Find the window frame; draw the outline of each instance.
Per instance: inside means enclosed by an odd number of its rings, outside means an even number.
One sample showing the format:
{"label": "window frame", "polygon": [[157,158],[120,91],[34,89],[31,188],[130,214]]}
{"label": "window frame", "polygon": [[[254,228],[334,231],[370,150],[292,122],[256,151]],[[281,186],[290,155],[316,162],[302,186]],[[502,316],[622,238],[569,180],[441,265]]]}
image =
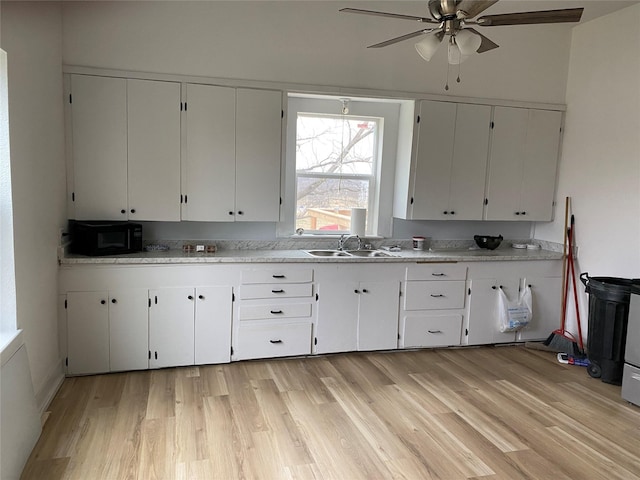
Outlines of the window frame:
{"label": "window frame", "polygon": [[[326,114],[339,117],[342,112],[342,99],[349,98],[349,116],[368,118],[380,118],[377,149],[378,153],[378,160],[375,171],[374,191],[370,193],[370,200],[373,199],[374,207],[367,214],[367,237],[391,237],[393,225],[393,191],[395,175],[395,162],[398,146],[398,137],[401,107],[405,104],[414,104],[413,100],[403,99],[375,98],[343,95],[315,94],[287,91],[285,115],[286,128],[282,182],[284,195],[281,213],[281,220],[276,227],[276,235],[281,238],[299,238],[295,231],[296,215],[296,127],[298,113]],[[303,236],[311,238],[329,237],[334,238],[341,234],[336,231],[304,232]]]}

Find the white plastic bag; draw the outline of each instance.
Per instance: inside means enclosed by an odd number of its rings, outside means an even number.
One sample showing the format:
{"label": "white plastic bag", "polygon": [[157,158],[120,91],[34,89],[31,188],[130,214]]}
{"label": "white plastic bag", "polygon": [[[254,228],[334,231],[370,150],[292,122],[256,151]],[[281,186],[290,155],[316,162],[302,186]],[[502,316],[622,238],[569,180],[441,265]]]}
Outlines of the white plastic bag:
{"label": "white plastic bag", "polygon": [[510,301],[502,288],[499,288],[498,297],[498,305],[499,327],[500,332],[512,332],[520,330],[528,325],[532,318],[532,293],[530,287],[526,286],[520,297],[517,301]]}

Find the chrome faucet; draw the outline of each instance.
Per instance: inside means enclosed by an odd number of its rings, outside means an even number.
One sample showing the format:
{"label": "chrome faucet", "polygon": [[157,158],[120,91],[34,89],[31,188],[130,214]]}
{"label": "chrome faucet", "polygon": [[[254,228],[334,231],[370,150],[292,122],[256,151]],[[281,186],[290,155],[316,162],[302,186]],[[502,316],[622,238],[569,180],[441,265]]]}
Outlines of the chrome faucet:
{"label": "chrome faucet", "polygon": [[338,250],[340,251],[344,250],[345,245],[348,240],[354,238],[356,238],[358,242],[358,250],[360,250],[362,246],[362,241],[359,235],[350,235],[342,234],[338,242]]}

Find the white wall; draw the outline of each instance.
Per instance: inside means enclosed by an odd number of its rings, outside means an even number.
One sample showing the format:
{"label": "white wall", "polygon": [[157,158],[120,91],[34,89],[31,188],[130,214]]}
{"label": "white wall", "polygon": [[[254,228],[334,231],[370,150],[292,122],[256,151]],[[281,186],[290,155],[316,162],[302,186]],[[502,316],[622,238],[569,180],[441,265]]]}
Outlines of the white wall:
{"label": "white wall", "polygon": [[[64,2],[63,60],[65,64],[130,70],[297,83],[443,94],[446,80],[446,51],[441,47],[429,64],[418,57],[411,40],[381,49],[366,49],[368,45],[420,29],[414,22],[363,15],[339,13],[339,9],[347,6],[427,16],[426,1],[348,2],[324,1],[256,1],[168,2]],[[462,84],[456,84],[457,69],[452,69],[449,94],[458,95],[539,102],[560,103],[564,101],[571,26],[567,25],[483,28],[482,32],[501,46],[497,49],[471,58],[462,65]],[[520,1],[505,0],[492,7],[492,11],[517,11]],[[532,8],[541,2],[531,2]]]}
{"label": "white wall", "polygon": [[[578,270],[594,276],[607,276],[631,278],[640,278],[640,54],[640,5],[636,5],[575,27],[573,35],[567,90],[567,109],[563,149],[559,173],[558,200],[570,195],[576,220],[576,242],[579,247]],[[535,237],[562,243],[564,217],[559,208],[555,223],[537,225]],[[584,315],[586,314],[584,289],[580,288]]]}
{"label": "white wall", "polygon": [[58,228],[65,224],[65,178],[61,58],[61,6],[56,2],[2,2],[2,48],[7,52],[9,80],[9,113],[13,202],[17,307],[17,327],[23,329],[38,406],[42,409],[62,377],[57,338],[57,262]]}

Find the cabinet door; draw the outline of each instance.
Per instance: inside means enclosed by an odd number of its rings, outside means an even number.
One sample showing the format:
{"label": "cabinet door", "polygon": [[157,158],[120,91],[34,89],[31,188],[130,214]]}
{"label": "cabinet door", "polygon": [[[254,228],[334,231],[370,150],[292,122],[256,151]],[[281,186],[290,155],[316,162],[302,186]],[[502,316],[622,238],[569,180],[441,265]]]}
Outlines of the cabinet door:
{"label": "cabinet door", "polygon": [[486,176],[488,156],[491,114],[491,107],[482,105],[458,104],[457,108],[449,193],[448,218],[454,220],[482,220],[484,205]]}
{"label": "cabinet door", "polygon": [[413,201],[411,219],[431,219],[446,218],[444,212],[448,210],[449,188],[451,173],[454,134],[456,117],[456,104],[445,102],[422,101],[420,109],[420,123],[418,137],[417,153],[413,183]]}
{"label": "cabinet door", "polygon": [[149,367],[154,368],[159,368],[171,366],[194,365],[194,314],[195,290],[191,288],[164,288],[150,291],[151,306],[149,312],[149,344],[150,354]]}
{"label": "cabinet door", "polygon": [[215,86],[187,84],[186,137],[186,158],[184,163],[183,190],[185,201],[182,206],[182,219],[194,221],[231,221],[235,218],[235,89]]}
{"label": "cabinet door", "polygon": [[71,106],[72,128],[72,146],[75,219],[82,220],[127,220],[127,85],[125,79],[78,75],[71,75],[72,102]]}
{"label": "cabinet door", "polygon": [[520,216],[515,214],[521,211],[520,199],[522,190],[523,166],[529,109],[506,107],[494,107],[494,126],[492,131],[491,150],[489,162],[489,171],[487,187],[487,197],[488,201],[485,211],[485,220],[523,220]]}
{"label": "cabinet door", "polygon": [[132,289],[134,290],[109,291],[109,331],[110,371],[123,371],[145,369],[149,367],[148,352],[148,291],[144,289]]}
{"label": "cabinet door", "polygon": [[390,282],[362,282],[359,287],[358,336],[357,346],[359,351],[397,349],[398,343],[399,282]]}
{"label": "cabinet door", "polygon": [[195,311],[195,364],[203,364],[226,363],[230,362],[232,313],[232,286],[216,286],[214,287],[200,287],[196,288]]}
{"label": "cabinet door", "polygon": [[527,133],[523,169],[523,180],[520,206],[522,211],[526,214],[526,220],[533,221],[552,221],[554,195],[555,191],[562,113],[554,111],[529,110]]}
{"label": "cabinet door", "polygon": [[165,221],[180,221],[180,83],[129,79],[127,83],[128,141],[128,179],[129,219],[134,220]]}
{"label": "cabinet door", "polygon": [[317,341],[316,353],[348,352],[357,350],[358,313],[359,287],[358,282],[318,282],[318,293],[317,326],[316,337]]}
{"label": "cabinet door", "polygon": [[107,292],[97,292],[68,292],[67,297],[67,329],[68,335],[67,339],[68,363],[67,372],[71,375],[77,375],[109,372],[109,339],[108,298]]}
{"label": "cabinet door", "polygon": [[561,297],[562,285],[562,281],[560,277],[528,277],[524,279],[524,285],[531,285],[532,295],[532,306],[533,314],[531,323],[517,334],[518,341],[540,340],[544,340],[550,335],[553,330],[559,328],[561,319],[562,301]]}
{"label": "cabinet door", "polygon": [[471,294],[469,300],[469,312],[468,345],[474,345],[515,342],[515,333],[500,333],[499,328],[499,320],[497,307],[498,303],[498,288],[502,287],[509,299],[515,298],[518,294],[519,279],[513,278],[509,279],[475,279],[471,281]]}
{"label": "cabinet door", "polygon": [[282,92],[245,89],[237,89],[236,95],[236,221],[279,221],[280,197],[282,114]]}

